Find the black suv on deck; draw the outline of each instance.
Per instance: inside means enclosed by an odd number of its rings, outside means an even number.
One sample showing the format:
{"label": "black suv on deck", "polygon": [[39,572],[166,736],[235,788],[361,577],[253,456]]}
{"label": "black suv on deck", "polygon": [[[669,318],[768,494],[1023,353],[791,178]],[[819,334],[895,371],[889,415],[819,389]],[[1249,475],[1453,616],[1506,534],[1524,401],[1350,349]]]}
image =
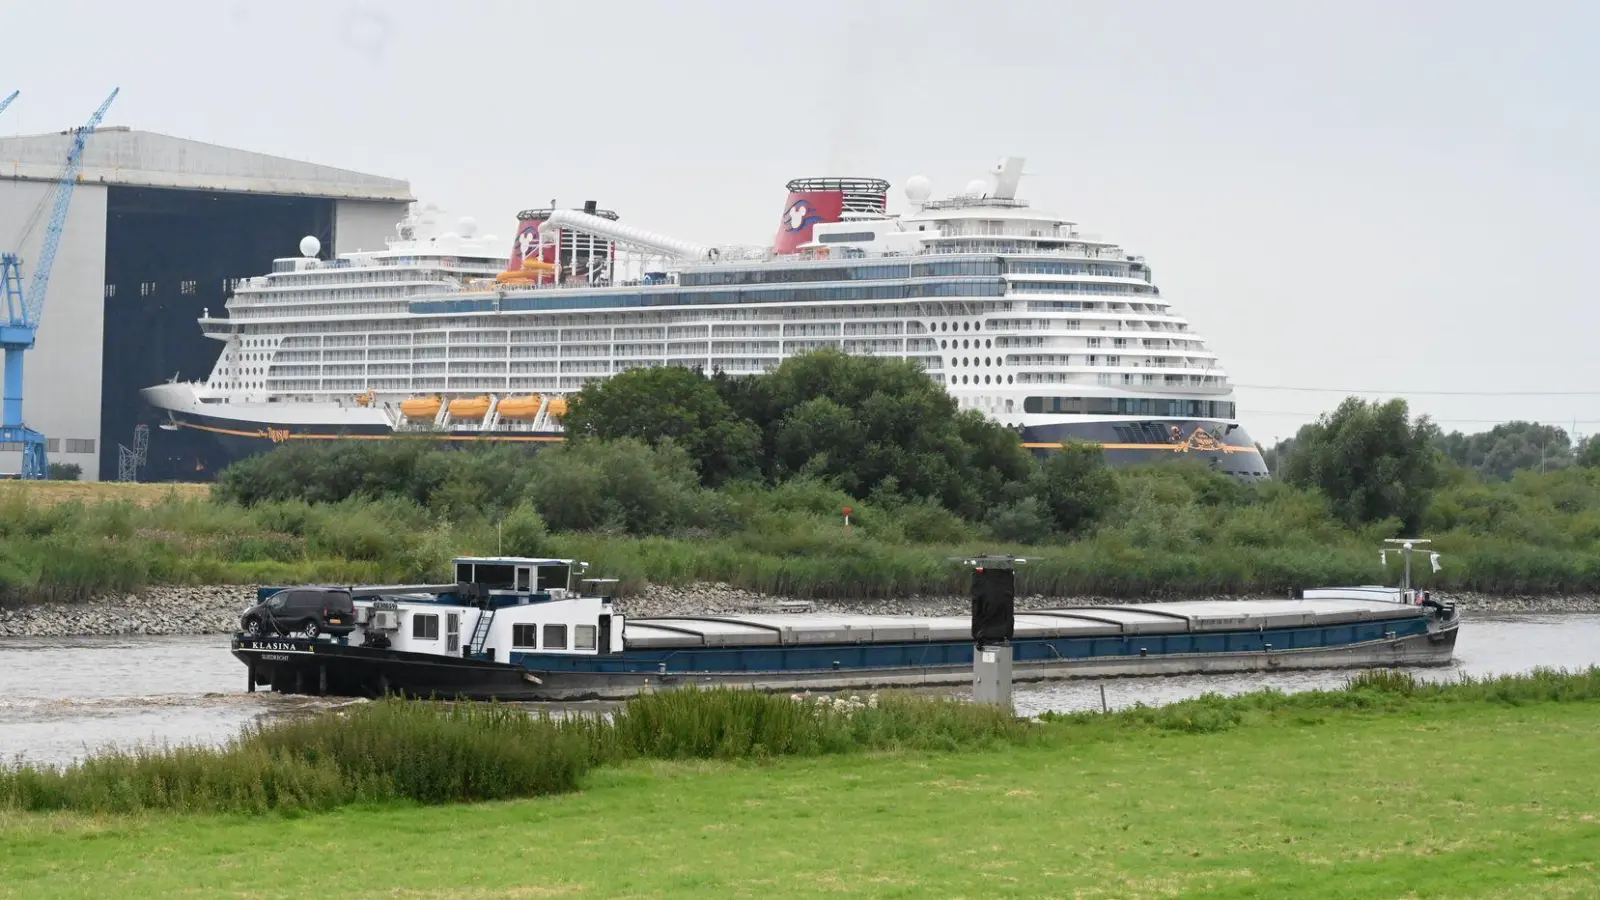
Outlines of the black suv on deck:
{"label": "black suv on deck", "polygon": [[285,635],[301,632],[312,639],[323,633],[342,635],[352,632],[356,623],[354,605],[349,591],[337,588],[301,587],[279,591],[245,612],[241,618],[241,631],[248,636]]}

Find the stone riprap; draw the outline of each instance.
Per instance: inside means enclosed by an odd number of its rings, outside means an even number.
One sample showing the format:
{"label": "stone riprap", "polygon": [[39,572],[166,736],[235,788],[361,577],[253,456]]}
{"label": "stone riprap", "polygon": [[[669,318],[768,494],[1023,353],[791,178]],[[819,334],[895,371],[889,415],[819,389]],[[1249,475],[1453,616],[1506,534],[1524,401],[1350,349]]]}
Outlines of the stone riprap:
{"label": "stone riprap", "polygon": [[[131,594],[111,596],[80,603],[44,603],[0,610],[0,637],[46,637],[76,635],[164,635],[231,634],[238,629],[239,615],[255,602],[256,590],[254,586],[219,586],[215,587],[153,587]],[[618,606],[624,614],[636,617],[681,614],[801,611],[906,615],[963,615],[971,609],[965,597],[908,597],[884,600],[801,600],[760,594],[721,584],[701,584],[686,586],[656,585],[620,596]],[[1600,612],[1600,595],[1530,596],[1500,596],[1438,593],[1436,599],[1458,601],[1465,614]],[[1018,609],[1135,602],[1095,597],[1048,597],[1037,595],[1016,598]]]}

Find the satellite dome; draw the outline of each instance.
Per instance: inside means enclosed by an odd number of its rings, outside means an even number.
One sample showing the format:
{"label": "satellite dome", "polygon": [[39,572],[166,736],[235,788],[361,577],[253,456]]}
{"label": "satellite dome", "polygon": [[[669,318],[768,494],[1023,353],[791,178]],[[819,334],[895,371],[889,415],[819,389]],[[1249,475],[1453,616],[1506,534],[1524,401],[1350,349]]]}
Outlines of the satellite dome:
{"label": "satellite dome", "polygon": [[300,251],[304,257],[313,258],[319,254],[321,247],[320,239],[312,235],[307,235],[300,240],[299,245]]}
{"label": "satellite dome", "polygon": [[926,201],[931,194],[931,181],[924,175],[914,175],[907,180],[904,189],[907,199],[913,203],[920,204]]}
{"label": "satellite dome", "polygon": [[969,195],[980,196],[986,193],[988,189],[988,182],[983,179],[974,179],[967,184],[965,192]]}
{"label": "satellite dome", "polygon": [[475,219],[469,216],[465,216],[458,221],[457,232],[464,238],[472,238],[476,232],[476,223]]}

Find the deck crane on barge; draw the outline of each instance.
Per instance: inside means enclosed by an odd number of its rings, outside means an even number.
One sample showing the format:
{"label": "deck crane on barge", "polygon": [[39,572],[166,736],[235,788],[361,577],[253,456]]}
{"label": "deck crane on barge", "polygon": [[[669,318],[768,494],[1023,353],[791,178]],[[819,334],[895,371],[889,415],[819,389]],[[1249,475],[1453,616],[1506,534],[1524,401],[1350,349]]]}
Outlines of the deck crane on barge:
{"label": "deck crane on barge", "polygon": [[[82,164],[82,156],[86,142],[119,92],[117,87],[106,99],[83,127],[74,130],[70,149],[53,192],[53,205],[31,281],[25,295],[21,286],[21,258],[18,252],[0,254],[0,348],[4,354],[4,386],[3,403],[0,407],[0,444],[16,444],[22,447],[21,477],[25,479],[45,479],[48,474],[45,436],[25,425],[23,418],[23,354],[34,346],[50,277],[72,196]],[[16,246],[19,251],[52,196],[48,195],[25,226]]]}

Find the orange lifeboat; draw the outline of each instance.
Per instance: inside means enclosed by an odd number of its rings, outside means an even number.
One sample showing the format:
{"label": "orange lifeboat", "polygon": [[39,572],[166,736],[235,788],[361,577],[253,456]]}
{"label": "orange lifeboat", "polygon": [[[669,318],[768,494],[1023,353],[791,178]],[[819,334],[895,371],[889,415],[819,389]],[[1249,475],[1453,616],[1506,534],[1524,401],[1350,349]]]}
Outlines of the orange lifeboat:
{"label": "orange lifeboat", "polygon": [[488,412],[492,401],[487,395],[473,397],[452,399],[449,404],[449,412],[451,417],[455,419],[482,419]]}
{"label": "orange lifeboat", "polygon": [[401,412],[407,419],[433,419],[437,414],[442,404],[440,397],[436,396],[422,396],[405,399],[400,405]]}
{"label": "orange lifeboat", "polygon": [[555,397],[550,400],[548,411],[549,415],[557,418],[561,418],[565,416],[568,408],[566,399],[562,397]]}
{"label": "orange lifeboat", "polygon": [[537,415],[544,399],[539,394],[507,397],[500,402],[498,408],[498,413],[501,418],[510,419],[532,419]]}

